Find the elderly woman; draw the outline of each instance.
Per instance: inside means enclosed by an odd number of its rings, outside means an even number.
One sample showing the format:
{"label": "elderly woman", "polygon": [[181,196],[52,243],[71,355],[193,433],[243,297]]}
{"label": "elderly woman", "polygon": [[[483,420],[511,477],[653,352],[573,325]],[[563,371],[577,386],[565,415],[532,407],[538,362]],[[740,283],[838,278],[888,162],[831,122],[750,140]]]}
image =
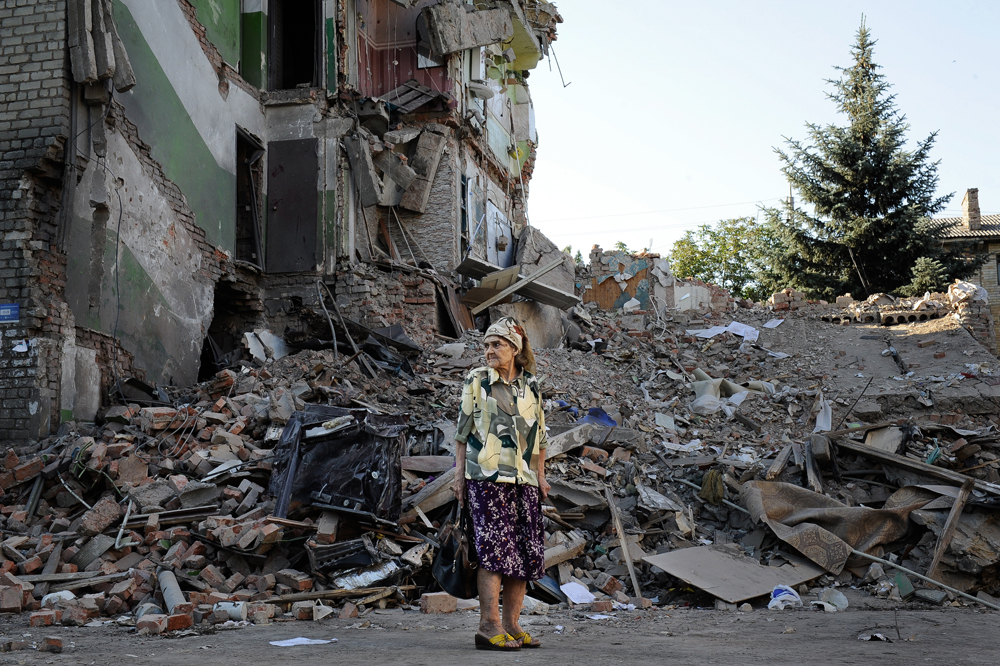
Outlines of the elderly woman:
{"label": "elderly woman", "polygon": [[[544,546],[541,502],[550,489],[544,477],[544,461],[547,442],[540,390],[534,376],[535,360],[523,328],[507,316],[491,325],[484,339],[486,366],[472,370],[465,380],[457,435],[456,458],[457,472],[454,490],[460,503],[468,505],[474,530],[473,540],[479,561],[478,580],[481,617],[475,640],[477,649],[506,650],[540,647],[540,643],[521,628],[518,622],[528,580],[539,580],[544,574]],[[498,607],[502,588],[503,620]]]}

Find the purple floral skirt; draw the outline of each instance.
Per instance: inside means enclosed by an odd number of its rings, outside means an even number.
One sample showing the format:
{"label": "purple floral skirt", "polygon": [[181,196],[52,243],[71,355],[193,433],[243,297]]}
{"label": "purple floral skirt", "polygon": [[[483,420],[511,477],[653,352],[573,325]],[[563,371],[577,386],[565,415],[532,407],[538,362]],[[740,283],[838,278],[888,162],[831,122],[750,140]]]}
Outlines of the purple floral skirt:
{"label": "purple floral skirt", "polygon": [[544,576],[544,551],[543,524],[539,491],[537,487],[525,484],[497,483],[486,481],[467,480],[467,492],[469,507],[474,529],[474,542],[481,566],[486,570],[522,580],[538,580]]}

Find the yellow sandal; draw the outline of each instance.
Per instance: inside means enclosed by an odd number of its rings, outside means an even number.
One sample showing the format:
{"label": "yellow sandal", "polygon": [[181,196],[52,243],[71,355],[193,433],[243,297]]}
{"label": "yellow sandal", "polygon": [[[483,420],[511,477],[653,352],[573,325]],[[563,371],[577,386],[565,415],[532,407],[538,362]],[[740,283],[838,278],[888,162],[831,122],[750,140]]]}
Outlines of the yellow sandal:
{"label": "yellow sandal", "polygon": [[523,631],[512,636],[513,640],[523,641],[521,647],[530,648],[540,648],[541,644],[533,639],[529,633]]}
{"label": "yellow sandal", "polygon": [[487,638],[479,633],[475,633],[475,643],[476,649],[506,651],[515,651],[520,649],[521,646],[509,647],[505,644],[508,642],[514,642],[518,640],[506,633],[501,633],[496,635],[491,638]]}

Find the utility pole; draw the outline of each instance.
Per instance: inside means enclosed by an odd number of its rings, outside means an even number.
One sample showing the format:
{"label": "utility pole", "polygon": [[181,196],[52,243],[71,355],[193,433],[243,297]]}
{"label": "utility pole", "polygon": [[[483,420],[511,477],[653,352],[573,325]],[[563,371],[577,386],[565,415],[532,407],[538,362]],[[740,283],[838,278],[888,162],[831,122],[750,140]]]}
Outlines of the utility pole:
{"label": "utility pole", "polygon": [[791,183],[789,183],[788,209],[786,221],[790,226],[793,218],[794,200]]}

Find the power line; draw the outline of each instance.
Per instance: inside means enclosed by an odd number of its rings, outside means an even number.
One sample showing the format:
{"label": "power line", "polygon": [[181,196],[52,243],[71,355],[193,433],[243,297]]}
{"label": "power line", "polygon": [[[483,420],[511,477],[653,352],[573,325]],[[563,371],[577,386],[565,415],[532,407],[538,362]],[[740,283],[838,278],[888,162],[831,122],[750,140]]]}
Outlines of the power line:
{"label": "power line", "polygon": [[773,198],[769,199],[761,199],[750,201],[716,205],[651,211],[628,213],[601,215],[593,216],[535,220],[535,222],[550,222],[569,221],[623,217],[687,211],[726,207],[759,203],[767,201],[774,201],[781,200],[784,198]]}

